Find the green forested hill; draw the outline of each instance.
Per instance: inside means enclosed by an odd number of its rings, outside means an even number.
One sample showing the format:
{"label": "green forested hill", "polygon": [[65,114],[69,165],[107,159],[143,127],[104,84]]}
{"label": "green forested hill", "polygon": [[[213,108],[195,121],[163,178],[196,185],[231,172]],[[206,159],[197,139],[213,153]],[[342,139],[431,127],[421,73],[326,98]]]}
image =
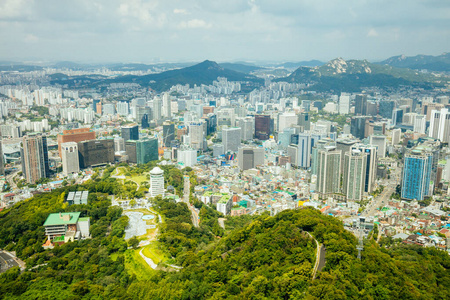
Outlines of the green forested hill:
{"label": "green forested hill", "polygon": [[[220,231],[214,226],[217,215],[211,208],[201,207],[201,215],[206,223],[198,229],[192,225],[186,204],[156,198],[154,207],[164,216],[165,223],[161,230],[160,242],[172,256],[175,263],[184,267],[177,272],[152,271],[151,275],[139,280],[126,269],[126,244],[123,240],[123,230],[127,222],[126,217],[120,217],[121,209],[108,207],[109,202],[103,194],[95,193],[88,207],[78,207],[82,214],[91,216],[93,240],[71,243],[45,251],[40,246],[44,239],[42,223],[48,213],[55,210],[72,211],[74,207],[64,207],[59,190],[48,194],[41,194],[12,209],[0,213],[0,247],[18,251],[19,256],[26,260],[28,267],[42,265],[34,269],[20,273],[18,269],[12,269],[0,275],[0,299],[450,299],[450,259],[447,253],[436,249],[402,245],[391,245],[387,248],[379,246],[374,240],[366,240],[361,262],[356,257],[356,239],[351,233],[345,230],[338,219],[323,215],[315,209],[288,210],[273,216],[263,215],[250,218],[232,218],[229,222],[236,228],[230,231]],[[326,246],[326,265],[315,280],[311,279],[316,253],[316,242],[305,232],[310,232],[318,241]],[[84,186],[93,192],[98,190],[103,192],[109,189],[108,183],[97,181]]]}

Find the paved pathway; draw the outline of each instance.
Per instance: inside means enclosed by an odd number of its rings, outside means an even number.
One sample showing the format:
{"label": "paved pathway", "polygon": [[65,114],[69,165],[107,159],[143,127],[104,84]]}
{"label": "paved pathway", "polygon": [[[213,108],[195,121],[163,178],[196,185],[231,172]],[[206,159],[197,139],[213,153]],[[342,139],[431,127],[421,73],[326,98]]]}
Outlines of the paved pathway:
{"label": "paved pathway", "polygon": [[156,269],[157,268],[157,264],[154,263],[153,260],[147,257],[142,253],[143,249],[144,248],[142,248],[139,253],[140,255],[152,269]]}

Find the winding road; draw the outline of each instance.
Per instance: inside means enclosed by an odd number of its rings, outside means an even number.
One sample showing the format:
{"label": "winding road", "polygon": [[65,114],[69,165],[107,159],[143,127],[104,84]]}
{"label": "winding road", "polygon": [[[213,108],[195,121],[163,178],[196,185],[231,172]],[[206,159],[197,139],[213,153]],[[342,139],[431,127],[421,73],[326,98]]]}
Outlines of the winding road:
{"label": "winding road", "polygon": [[325,259],[326,254],[326,250],[324,246],[319,244],[319,243],[310,233],[306,231],[306,232],[316,243],[316,258],[313,271],[312,278],[314,280],[318,271],[320,272],[325,265],[326,260]]}

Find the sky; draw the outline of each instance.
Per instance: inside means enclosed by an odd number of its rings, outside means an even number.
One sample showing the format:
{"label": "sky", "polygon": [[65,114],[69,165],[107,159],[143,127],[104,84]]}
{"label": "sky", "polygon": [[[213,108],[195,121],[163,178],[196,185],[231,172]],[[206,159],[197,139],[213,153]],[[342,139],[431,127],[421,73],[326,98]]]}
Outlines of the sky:
{"label": "sky", "polygon": [[446,0],[259,0],[29,0],[0,0],[0,61],[70,61],[86,63],[127,62],[184,62],[202,61],[206,59],[222,62],[226,61],[271,62],[301,61],[315,59],[326,61],[339,57],[346,59],[364,59],[379,61],[395,55],[403,54],[409,56],[420,54],[437,55],[450,51],[450,1]]}

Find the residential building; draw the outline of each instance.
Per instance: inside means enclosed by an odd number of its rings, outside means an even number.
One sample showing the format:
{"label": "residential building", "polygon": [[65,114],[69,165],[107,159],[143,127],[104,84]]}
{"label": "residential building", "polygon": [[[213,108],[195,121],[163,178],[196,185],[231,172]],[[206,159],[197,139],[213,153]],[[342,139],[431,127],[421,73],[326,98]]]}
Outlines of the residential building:
{"label": "residential building", "polygon": [[36,183],[39,179],[43,178],[47,178],[50,176],[49,167],[48,151],[47,144],[47,140],[46,136],[34,134],[23,137],[21,153],[22,163],[22,171],[27,182],[32,184]]}
{"label": "residential building", "polygon": [[365,177],[366,169],[366,154],[356,149],[352,149],[351,151],[345,154],[344,172],[343,183],[343,191],[347,198],[347,200],[361,200],[363,196],[364,190]]}
{"label": "residential building", "polygon": [[239,127],[234,127],[230,128],[223,128],[222,131],[222,142],[224,146],[224,151],[225,153],[230,152],[237,152],[241,144],[241,128]]}
{"label": "residential building", "polygon": [[340,193],[341,177],[340,175],[341,171],[341,156],[342,154],[340,150],[336,150],[336,146],[326,146],[322,149],[318,150],[317,157],[318,155],[317,164],[317,179],[316,188],[318,192],[324,195],[332,193]]}

